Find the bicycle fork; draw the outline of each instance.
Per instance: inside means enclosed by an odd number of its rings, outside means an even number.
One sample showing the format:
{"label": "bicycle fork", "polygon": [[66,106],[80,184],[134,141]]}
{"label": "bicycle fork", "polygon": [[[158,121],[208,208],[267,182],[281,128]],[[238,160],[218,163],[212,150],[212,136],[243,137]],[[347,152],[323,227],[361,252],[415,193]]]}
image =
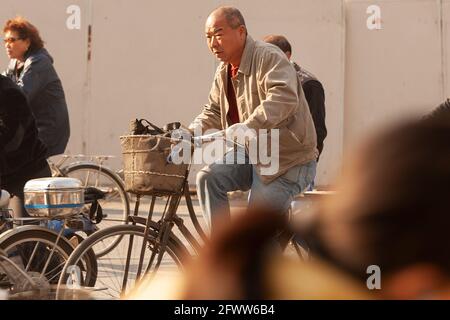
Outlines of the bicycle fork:
{"label": "bicycle fork", "polygon": [[[170,238],[171,231],[174,225],[173,218],[173,213],[175,212],[181,197],[177,196],[171,196],[167,217],[162,219],[162,222],[153,243],[149,242],[150,225],[152,220],[148,218],[145,226],[143,243],[142,243],[137,272],[135,283],[134,291],[138,289],[141,278],[141,274],[144,266],[145,251],[148,244],[153,246],[147,267],[144,273],[145,275],[149,275],[149,281],[155,276],[158,271],[165,253],[168,242]],[[125,271],[122,288],[122,294],[126,292],[128,278],[129,268],[131,261],[131,253],[133,245],[133,236],[130,236],[130,240],[128,250]],[[152,200],[149,212],[149,218],[153,211],[156,197],[152,197]],[[149,272],[153,266],[152,274]]]}
{"label": "bicycle fork", "polygon": [[[126,261],[124,275],[122,286],[121,295],[125,293],[127,285],[129,269],[131,261],[131,253],[133,246],[134,235],[130,235],[129,244],[128,248]],[[134,217],[137,217],[139,212],[140,201],[141,197],[142,196],[138,195],[137,196],[134,213]],[[136,223],[134,219],[132,219],[132,226],[136,225]]]}
{"label": "bicycle fork", "polygon": [[[159,230],[158,235],[155,239],[151,256],[145,272],[145,274],[149,274],[150,270],[151,269],[156,258],[156,263],[153,270],[152,274],[150,274],[150,281],[159,269],[161,263],[164,255],[166,252],[166,248],[170,237],[171,231],[174,225],[173,218],[179,203],[181,196],[177,195],[171,197],[170,202],[168,209],[167,216],[162,218],[162,222]],[[145,233],[145,243],[143,243],[141,254],[141,259],[139,264],[139,268],[138,277],[140,276],[141,268],[143,261],[145,249],[146,244],[150,226],[150,220],[148,218]]]}

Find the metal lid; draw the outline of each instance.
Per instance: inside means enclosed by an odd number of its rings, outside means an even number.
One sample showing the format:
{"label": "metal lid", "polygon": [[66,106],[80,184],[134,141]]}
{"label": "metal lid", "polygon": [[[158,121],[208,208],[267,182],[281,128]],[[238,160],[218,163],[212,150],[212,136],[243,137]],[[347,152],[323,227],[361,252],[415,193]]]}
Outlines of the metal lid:
{"label": "metal lid", "polygon": [[24,192],[41,191],[50,190],[73,189],[78,189],[82,188],[82,184],[80,180],[74,178],[62,177],[52,177],[50,178],[46,178],[34,179],[27,182],[24,187]]}

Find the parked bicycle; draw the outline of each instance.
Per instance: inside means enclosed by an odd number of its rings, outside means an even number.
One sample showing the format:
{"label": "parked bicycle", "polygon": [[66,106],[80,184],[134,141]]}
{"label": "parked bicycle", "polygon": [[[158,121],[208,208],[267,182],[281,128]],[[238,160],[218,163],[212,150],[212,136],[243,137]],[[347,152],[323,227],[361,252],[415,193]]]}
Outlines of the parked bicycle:
{"label": "parked bicycle", "polygon": [[[138,176],[139,186],[131,184],[127,186],[137,197],[133,215],[129,216],[129,224],[115,226],[98,231],[81,243],[69,258],[60,278],[58,285],[62,286],[69,282],[78,282],[82,288],[87,285],[87,275],[81,270],[77,274],[78,278],[73,280],[73,274],[67,271],[82,261],[90,250],[102,251],[113,243],[118,243],[116,247],[105,256],[98,258],[98,273],[96,287],[104,289],[96,292],[96,299],[120,298],[128,294],[145,275],[154,279],[158,276],[166,276],[173,272],[179,272],[191,257],[197,253],[208,240],[206,234],[198,220],[193,205],[187,180],[189,173],[190,165],[175,168],[168,164],[164,165],[164,172],[158,171],[156,167],[146,173],[152,177],[146,186],[145,178],[140,175],[144,172],[138,168],[127,167],[127,162],[125,158],[125,180]],[[129,164],[143,163],[144,159],[138,158],[143,155],[156,163],[165,163],[170,147],[170,133],[168,137],[160,136],[156,142],[150,135],[139,135],[122,137],[122,143],[129,143],[131,151],[124,150],[125,155],[128,151],[134,157]],[[186,226],[183,220],[177,213],[181,201],[183,197],[196,232],[195,236]],[[144,195],[150,195],[151,201],[147,219],[138,215],[141,202]],[[165,200],[164,209],[159,220],[154,222],[154,212],[156,200],[161,198]],[[70,299],[70,292],[57,292],[57,299]],[[285,247],[292,239],[292,233],[284,243]],[[190,245],[190,249],[183,243],[178,234]],[[294,247],[298,247],[298,243],[294,243]],[[160,151],[161,157],[157,156]]]}
{"label": "parked bicycle", "polygon": [[[114,156],[100,155],[89,156],[81,155],[64,155],[56,163],[49,161],[50,168],[54,177],[70,177],[75,178],[81,181],[84,188],[92,187],[100,190],[106,195],[99,202],[103,210],[103,218],[101,223],[95,226],[94,231],[118,224],[127,224],[130,211],[130,200],[128,194],[125,190],[124,183],[118,172],[115,172],[105,165],[106,161]],[[105,254],[112,249],[118,241],[103,249],[96,252],[99,257]],[[66,165],[67,160],[75,160]],[[84,208],[85,212],[89,208]]]}
{"label": "parked bicycle", "polygon": [[[59,183],[72,183],[71,187],[61,188],[56,187],[51,190],[44,190],[43,192],[25,191],[25,206],[32,218],[13,218],[6,204],[0,209],[0,226],[2,233],[0,237],[0,289],[6,290],[10,299],[49,299],[55,296],[55,288],[64,265],[77,244],[81,240],[81,236],[75,233],[82,224],[81,222],[92,218],[80,214],[80,210],[88,201],[94,207],[99,208],[96,199],[101,197],[100,191],[88,190],[89,195],[81,186],[81,182],[67,178],[61,179],[42,179],[32,180],[31,183],[36,182],[49,187],[55,180]],[[86,277],[86,282],[91,287],[95,284],[97,272],[97,261],[92,249],[77,265],[80,270],[84,270]],[[61,227],[55,231],[55,222],[60,222]],[[82,201],[86,195],[87,202]],[[75,238],[76,244],[72,243]],[[13,228],[14,224],[18,225]]]}

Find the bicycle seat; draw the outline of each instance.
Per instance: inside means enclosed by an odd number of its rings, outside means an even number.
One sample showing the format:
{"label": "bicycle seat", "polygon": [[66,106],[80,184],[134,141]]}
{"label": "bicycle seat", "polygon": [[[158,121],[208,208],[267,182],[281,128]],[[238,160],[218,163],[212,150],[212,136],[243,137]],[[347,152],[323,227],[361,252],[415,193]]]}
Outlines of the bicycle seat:
{"label": "bicycle seat", "polygon": [[104,199],[106,194],[106,193],[94,187],[87,187],[84,191],[84,195],[85,203],[87,204],[92,203],[100,199]]}

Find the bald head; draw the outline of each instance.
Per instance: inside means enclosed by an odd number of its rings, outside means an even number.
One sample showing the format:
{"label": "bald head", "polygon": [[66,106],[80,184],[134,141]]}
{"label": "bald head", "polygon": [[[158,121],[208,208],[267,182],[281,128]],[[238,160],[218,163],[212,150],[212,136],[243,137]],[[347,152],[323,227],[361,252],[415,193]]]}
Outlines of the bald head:
{"label": "bald head", "polygon": [[224,17],[228,24],[232,29],[236,29],[241,26],[246,26],[245,23],[243,16],[240,11],[236,8],[229,6],[223,6],[214,10],[210,15],[208,19],[214,16],[215,18]]}
{"label": "bald head", "polygon": [[230,63],[234,66],[239,66],[242,56],[246,41],[247,33],[243,16],[238,9],[231,7],[220,7],[212,12],[207,19],[205,26],[205,31],[208,46],[213,54],[221,61],[226,63]]}

